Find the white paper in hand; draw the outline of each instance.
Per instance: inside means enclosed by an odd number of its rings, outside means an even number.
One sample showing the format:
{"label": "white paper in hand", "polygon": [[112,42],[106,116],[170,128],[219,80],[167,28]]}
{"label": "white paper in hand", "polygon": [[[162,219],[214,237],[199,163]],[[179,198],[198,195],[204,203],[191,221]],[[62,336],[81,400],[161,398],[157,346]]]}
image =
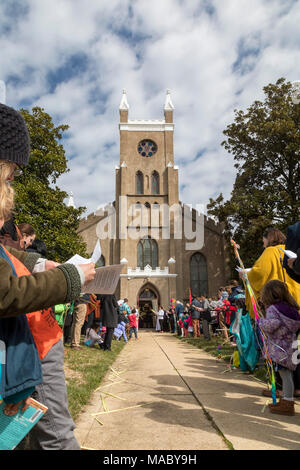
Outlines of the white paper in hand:
{"label": "white paper in hand", "polygon": [[95,264],[98,262],[101,256],[101,248],[99,238],[96,244],[91,258],[91,262],[93,262]]}
{"label": "white paper in hand", "polygon": [[84,258],[81,256],[77,254],[70,258],[66,263],[70,264],[74,264],[76,266],[83,264],[96,263],[99,259],[101,256],[101,250],[100,241],[98,240],[96,244],[91,258],[89,259]]}
{"label": "white paper in hand", "polygon": [[92,294],[114,294],[118,284],[121,272],[124,266],[122,263],[118,265],[107,266],[101,267],[96,269],[96,274],[94,280],[87,283],[83,286],[82,291],[83,293]]}

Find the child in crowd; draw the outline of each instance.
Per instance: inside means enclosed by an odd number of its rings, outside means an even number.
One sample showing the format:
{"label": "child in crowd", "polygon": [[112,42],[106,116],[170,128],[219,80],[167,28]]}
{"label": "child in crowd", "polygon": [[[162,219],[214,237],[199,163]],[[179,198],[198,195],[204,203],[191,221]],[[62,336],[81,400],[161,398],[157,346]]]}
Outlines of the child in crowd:
{"label": "child in crowd", "polygon": [[212,298],[209,302],[211,317],[212,321],[211,322],[211,329],[214,336],[217,336],[218,322],[218,314],[216,310],[216,309],[222,305],[222,301],[218,301],[217,297],[212,297]]}
{"label": "child in crowd", "polygon": [[131,339],[132,335],[132,333],[134,333],[136,341],[138,339],[137,330],[137,322],[136,311],[134,308],[128,316],[130,331],[129,336],[129,340]]}
{"label": "child in crowd", "polygon": [[294,402],[294,393],[293,372],[297,366],[297,334],[300,329],[300,324],[299,307],[294,299],[289,292],[286,284],[278,280],[272,280],[265,284],[261,292],[261,300],[266,310],[265,318],[259,319],[259,326],[267,336],[267,344],[268,352],[273,362],[281,377],[282,381],[283,396],[277,404],[270,404],[268,409],[273,413],[291,416],[295,415]]}
{"label": "child in crowd", "polygon": [[[122,319],[119,322],[117,326],[114,330],[113,334],[117,340],[120,340],[121,338],[122,335],[126,343],[128,342],[127,336],[126,334],[125,323]],[[119,320],[120,320],[120,316],[119,315]]]}
{"label": "child in crowd", "polygon": [[86,335],[84,343],[86,346],[93,347],[95,343],[96,344],[100,345],[103,341],[100,335],[96,333],[99,328],[99,325],[95,323],[93,323],[92,327],[88,328],[87,327]]}
{"label": "child in crowd", "polygon": [[190,337],[193,337],[193,321],[190,314],[189,313],[188,320],[188,332]]}
{"label": "child in crowd", "polygon": [[98,332],[98,336],[99,334],[101,338],[104,343],[104,341],[106,333],[107,330],[105,326],[101,326],[103,327],[99,328]]}
{"label": "child in crowd", "polygon": [[189,318],[189,314],[186,312],[183,317],[182,320],[183,323],[184,337],[188,337]]}
{"label": "child in crowd", "polygon": [[179,335],[181,332],[181,337],[184,337],[184,332],[183,317],[181,317],[177,323],[178,323],[179,331]]}
{"label": "child in crowd", "polygon": [[160,306],[157,315],[157,320],[159,328],[159,330],[157,331],[163,332],[163,326],[164,328],[163,322],[164,324],[164,318],[165,314],[164,310],[162,306]]}

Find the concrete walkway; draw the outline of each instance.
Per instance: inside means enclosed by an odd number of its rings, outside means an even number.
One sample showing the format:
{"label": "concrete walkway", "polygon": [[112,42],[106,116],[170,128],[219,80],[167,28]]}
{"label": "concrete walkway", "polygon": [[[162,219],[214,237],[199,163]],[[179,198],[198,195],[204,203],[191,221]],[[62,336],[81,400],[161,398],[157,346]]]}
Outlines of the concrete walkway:
{"label": "concrete walkway", "polygon": [[[226,364],[217,360],[201,350],[180,341],[170,334],[144,330],[139,332],[140,339],[131,341],[123,350],[114,364],[113,369],[106,377],[98,391],[94,393],[91,403],[83,412],[77,422],[76,436],[82,447],[105,450],[222,450],[231,448],[237,449],[300,449],[300,402],[296,403],[296,417],[288,417],[271,414],[267,408],[262,412],[267,399],[260,395],[264,384],[238,371],[225,372]],[[100,413],[96,417],[91,415]]]}

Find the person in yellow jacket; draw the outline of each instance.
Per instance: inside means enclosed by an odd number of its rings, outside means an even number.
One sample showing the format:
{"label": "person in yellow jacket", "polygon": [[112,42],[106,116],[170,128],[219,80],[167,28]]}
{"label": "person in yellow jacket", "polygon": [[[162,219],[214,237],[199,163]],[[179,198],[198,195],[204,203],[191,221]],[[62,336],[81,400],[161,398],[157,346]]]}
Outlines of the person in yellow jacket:
{"label": "person in yellow jacket", "polygon": [[[284,254],[281,250],[285,248],[285,243],[286,237],[282,232],[274,228],[269,228],[264,232],[263,239],[264,251],[247,274],[256,299],[260,300],[260,293],[264,285],[268,282],[275,279],[285,282],[290,293],[298,305],[300,305],[300,284],[293,280],[287,273],[282,265]],[[300,365],[299,364],[294,374],[295,396],[299,397],[300,395],[299,369]],[[254,317],[254,312],[249,294],[246,289],[246,306],[250,316]],[[271,396],[271,390],[263,390],[262,394],[265,396]],[[243,277],[243,273],[241,272],[239,277]],[[278,397],[281,393],[277,391]]]}
{"label": "person in yellow jacket", "polygon": [[[248,278],[256,298],[258,301],[260,298],[260,291],[267,282],[276,279],[286,283],[290,293],[299,306],[300,304],[300,284],[291,279],[282,265],[284,254],[282,250],[285,248],[285,235],[277,229],[273,228],[269,228],[264,233],[263,238],[264,250],[262,254],[248,273]],[[248,292],[246,292],[246,306],[250,316],[254,317],[254,313],[250,297]]]}

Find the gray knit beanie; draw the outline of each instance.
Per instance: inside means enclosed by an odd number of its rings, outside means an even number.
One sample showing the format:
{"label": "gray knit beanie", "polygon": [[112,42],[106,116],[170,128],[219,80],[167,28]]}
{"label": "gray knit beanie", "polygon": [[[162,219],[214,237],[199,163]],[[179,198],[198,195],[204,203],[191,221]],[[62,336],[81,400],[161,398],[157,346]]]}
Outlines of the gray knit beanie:
{"label": "gray knit beanie", "polygon": [[27,165],[29,160],[30,144],[29,134],[23,116],[18,112],[12,108],[0,103],[0,160],[6,160],[21,165]]}

